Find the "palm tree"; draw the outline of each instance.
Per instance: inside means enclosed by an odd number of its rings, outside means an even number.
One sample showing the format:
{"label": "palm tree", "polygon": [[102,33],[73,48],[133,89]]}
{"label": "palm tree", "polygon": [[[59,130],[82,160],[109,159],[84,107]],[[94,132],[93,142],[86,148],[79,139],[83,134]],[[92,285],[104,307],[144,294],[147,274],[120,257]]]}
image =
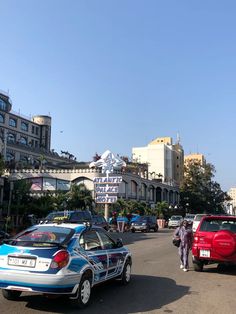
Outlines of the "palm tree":
{"label": "palm tree", "polygon": [[87,207],[91,208],[93,204],[94,201],[93,200],[91,191],[87,189],[86,185],[82,183],[78,185],[76,184],[72,184],[71,187],[70,191],[66,193],[67,199],[67,208],[70,209],[79,209],[77,208],[84,209],[84,211]]}

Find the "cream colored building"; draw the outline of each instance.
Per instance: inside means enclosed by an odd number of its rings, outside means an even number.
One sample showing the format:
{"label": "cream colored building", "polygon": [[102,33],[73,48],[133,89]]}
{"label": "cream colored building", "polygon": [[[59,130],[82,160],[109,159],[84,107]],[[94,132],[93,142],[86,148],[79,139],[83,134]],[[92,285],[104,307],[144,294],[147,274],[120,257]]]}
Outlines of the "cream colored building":
{"label": "cream colored building", "polygon": [[228,194],[231,198],[232,199],[228,202],[227,203],[228,210],[229,214],[235,214],[236,210],[235,212],[236,206],[236,187],[233,187],[229,189]]}
{"label": "cream colored building", "polygon": [[206,162],[205,158],[203,154],[196,153],[192,153],[194,154],[191,154],[184,156],[184,161],[185,165],[186,165],[191,162],[195,162],[201,164],[199,165],[203,166],[207,163]]}
{"label": "cream colored building", "polygon": [[149,178],[160,178],[164,182],[171,185],[178,185],[181,183],[183,176],[183,161],[184,151],[178,140],[176,144],[173,144],[171,137],[160,137],[162,138],[157,138],[152,141],[145,147],[136,147],[132,148],[132,160],[141,163],[148,163]]}

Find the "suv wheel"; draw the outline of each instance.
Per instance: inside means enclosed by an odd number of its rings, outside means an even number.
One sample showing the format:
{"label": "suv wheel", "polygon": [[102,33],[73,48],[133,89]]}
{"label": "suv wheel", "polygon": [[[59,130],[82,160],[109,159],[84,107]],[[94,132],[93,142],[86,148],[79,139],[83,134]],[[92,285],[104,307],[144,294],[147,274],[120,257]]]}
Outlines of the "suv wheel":
{"label": "suv wheel", "polygon": [[194,260],[193,263],[194,270],[198,272],[202,272],[203,271],[203,267],[204,265],[202,261],[198,260]]}

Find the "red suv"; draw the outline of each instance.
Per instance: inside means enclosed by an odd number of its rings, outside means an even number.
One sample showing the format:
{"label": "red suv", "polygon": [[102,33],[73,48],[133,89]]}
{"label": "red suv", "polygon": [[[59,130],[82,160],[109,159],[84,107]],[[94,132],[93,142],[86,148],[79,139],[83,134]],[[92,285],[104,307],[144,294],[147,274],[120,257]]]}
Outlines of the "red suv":
{"label": "red suv", "polygon": [[201,220],[199,225],[194,235],[194,239],[192,247],[193,266],[195,271],[202,271],[204,265],[213,263],[224,264],[236,264],[236,216],[204,216]]}

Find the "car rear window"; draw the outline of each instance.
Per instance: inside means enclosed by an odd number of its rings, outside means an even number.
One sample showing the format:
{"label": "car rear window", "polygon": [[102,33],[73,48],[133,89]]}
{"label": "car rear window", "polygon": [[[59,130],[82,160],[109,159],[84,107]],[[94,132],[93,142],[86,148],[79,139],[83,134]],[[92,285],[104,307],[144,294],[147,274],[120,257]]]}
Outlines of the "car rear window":
{"label": "car rear window", "polygon": [[74,233],[74,229],[62,227],[52,226],[38,226],[31,228],[24,231],[18,234],[12,239],[8,242],[12,245],[29,246],[37,246],[35,247],[44,246],[50,246],[61,245],[67,242],[71,237]]}
{"label": "car rear window", "polygon": [[222,230],[227,230],[235,233],[236,231],[236,221],[232,220],[220,220],[216,219],[214,220],[205,220],[202,222],[199,230],[202,231],[212,232]]}

